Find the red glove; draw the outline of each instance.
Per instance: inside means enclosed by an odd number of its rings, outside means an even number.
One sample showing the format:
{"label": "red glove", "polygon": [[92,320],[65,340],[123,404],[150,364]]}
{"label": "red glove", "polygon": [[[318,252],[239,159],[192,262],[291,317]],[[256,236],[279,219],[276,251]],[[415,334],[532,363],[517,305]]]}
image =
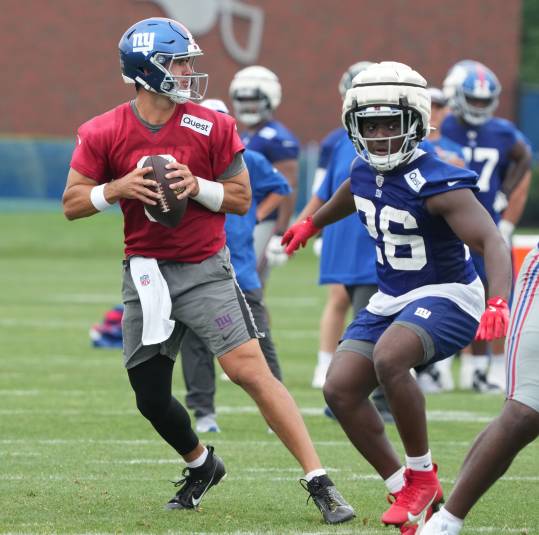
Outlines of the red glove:
{"label": "red glove", "polygon": [[310,237],[320,232],[320,229],[315,226],[312,221],[312,217],[308,216],[305,220],[293,224],[285,233],[281,241],[281,245],[286,245],[285,251],[289,256],[301,246],[304,247]]}
{"label": "red glove", "polygon": [[488,298],[486,309],[481,318],[480,323],[475,338],[477,340],[481,340],[490,341],[494,339],[506,337],[509,324],[509,308],[506,300],[498,296]]}

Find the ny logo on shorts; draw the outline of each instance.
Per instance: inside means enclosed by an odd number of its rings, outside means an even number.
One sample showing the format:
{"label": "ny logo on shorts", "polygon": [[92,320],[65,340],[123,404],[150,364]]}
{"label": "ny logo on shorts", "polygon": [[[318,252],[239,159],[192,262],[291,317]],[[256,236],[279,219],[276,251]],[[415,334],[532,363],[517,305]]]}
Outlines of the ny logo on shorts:
{"label": "ny logo on shorts", "polygon": [[419,307],[418,307],[415,312],[414,315],[416,315],[424,319],[428,319],[430,316],[431,315],[431,311],[425,308]]}
{"label": "ny logo on shorts", "polygon": [[233,323],[233,321],[229,313],[225,315],[220,317],[216,317],[215,321],[220,330],[222,330],[227,327],[231,326]]}

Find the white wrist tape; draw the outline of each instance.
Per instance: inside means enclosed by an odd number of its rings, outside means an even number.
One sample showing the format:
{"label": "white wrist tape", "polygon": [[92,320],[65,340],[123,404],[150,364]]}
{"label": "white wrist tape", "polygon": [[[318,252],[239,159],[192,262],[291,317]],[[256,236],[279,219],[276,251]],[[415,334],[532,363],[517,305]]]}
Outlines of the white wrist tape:
{"label": "white wrist tape", "polygon": [[199,193],[192,198],[213,212],[218,212],[222,205],[224,197],[224,187],[222,183],[208,180],[198,177],[196,177],[199,187]]}
{"label": "white wrist tape", "polygon": [[90,195],[91,202],[96,209],[101,212],[113,206],[113,204],[111,204],[105,199],[104,192],[105,184],[101,184],[92,188]]}

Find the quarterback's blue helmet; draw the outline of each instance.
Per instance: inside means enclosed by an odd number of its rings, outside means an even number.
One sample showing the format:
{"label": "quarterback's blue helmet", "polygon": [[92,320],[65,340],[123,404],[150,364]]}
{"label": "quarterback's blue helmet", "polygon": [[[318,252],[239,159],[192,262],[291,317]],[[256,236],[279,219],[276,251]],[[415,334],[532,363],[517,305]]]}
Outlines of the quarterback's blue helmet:
{"label": "quarterback's blue helmet", "polygon": [[493,116],[499,102],[499,97],[501,90],[501,85],[495,74],[487,67],[481,63],[475,61],[475,64],[467,69],[467,73],[455,89],[454,106],[454,112],[461,117],[468,123],[472,125],[482,125]]}
{"label": "quarterback's blue helmet", "polygon": [[[207,85],[208,74],[194,72],[194,58],[204,54],[187,28],[180,23],[171,19],[154,17],[140,21],[130,27],[122,36],[119,43],[120,60],[123,79],[127,83],[138,83],[146,90],[165,95],[176,103],[181,103],[187,100],[199,101],[203,99]],[[189,73],[179,76],[172,73],[170,69],[176,60],[187,60],[190,66]]]}

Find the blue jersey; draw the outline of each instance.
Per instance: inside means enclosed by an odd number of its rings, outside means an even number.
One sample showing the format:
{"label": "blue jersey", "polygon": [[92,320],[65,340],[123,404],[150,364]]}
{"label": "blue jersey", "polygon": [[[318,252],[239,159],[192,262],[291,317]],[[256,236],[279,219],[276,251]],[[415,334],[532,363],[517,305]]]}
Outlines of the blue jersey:
{"label": "blue jersey", "polygon": [[246,148],[253,150],[262,154],[272,163],[298,158],[300,146],[298,139],[281,123],[274,120],[270,120],[254,133],[247,132],[243,132],[240,137]]}
{"label": "blue jersey", "polygon": [[476,189],[477,174],[472,171],[454,166],[418,149],[412,160],[405,165],[383,175],[378,173],[361,159],[355,161],[351,171],[351,188],[359,216],[376,245],[378,283],[379,291],[370,301],[368,308],[372,313],[384,315],[394,313],[415,299],[427,296],[439,296],[449,298],[474,317],[480,317],[484,304],[483,286],[478,279],[467,249],[442,217],[429,214],[425,204],[429,197],[462,188]]}
{"label": "blue jersey", "polygon": [[348,139],[347,131],[341,127],[333,130],[320,142],[317,168],[327,169],[333,152],[335,148],[344,138]]}
{"label": "blue jersey", "polygon": [[225,222],[226,242],[231,254],[231,260],[240,288],[245,291],[261,288],[261,283],[256,268],[256,259],[253,240],[253,233],[256,223],[256,212],[257,206],[268,194],[273,193],[287,195],[292,191],[284,176],[273,167],[263,155],[250,150],[246,150],[243,154],[247,168],[249,172],[252,192],[252,203],[248,213],[242,216],[227,213]]}
{"label": "blue jersey", "polygon": [[[364,285],[369,284],[376,284],[376,255],[374,245],[365,228],[357,223],[357,215],[353,214],[324,228],[323,232],[322,251],[320,263],[320,284]],[[326,202],[350,175],[350,167],[357,154],[344,129],[341,129],[345,134],[336,144],[330,158],[325,178],[316,194],[322,201]]]}
{"label": "blue jersey", "polygon": [[479,178],[477,184],[479,188],[477,196],[482,205],[486,208],[496,223],[500,220],[499,209],[496,209],[497,194],[501,189],[510,161],[510,153],[518,139],[517,128],[510,122],[500,118],[493,118],[479,126],[467,125],[454,115],[450,114],[446,118],[441,127],[441,134],[462,145],[467,166],[478,174]]}

